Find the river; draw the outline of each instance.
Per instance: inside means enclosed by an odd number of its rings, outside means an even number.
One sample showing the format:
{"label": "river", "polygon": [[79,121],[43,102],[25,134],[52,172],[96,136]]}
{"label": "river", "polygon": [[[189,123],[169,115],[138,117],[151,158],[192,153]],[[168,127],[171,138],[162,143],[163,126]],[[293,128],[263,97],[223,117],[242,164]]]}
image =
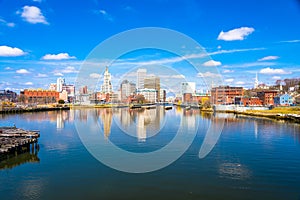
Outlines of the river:
{"label": "river", "polygon": [[1,200],[12,199],[142,199],[204,199],[208,200],[225,199],[300,199],[300,128],[299,124],[260,118],[254,118],[229,114],[221,114],[201,113],[197,110],[172,109],[168,110],[159,107],[155,109],[145,109],[131,110],[127,108],[111,109],[78,109],[66,111],[56,111],[0,116],[2,126],[16,124],[17,127],[32,130],[40,130],[39,151],[33,154],[29,153],[23,154],[6,161],[0,162],[0,194]]}

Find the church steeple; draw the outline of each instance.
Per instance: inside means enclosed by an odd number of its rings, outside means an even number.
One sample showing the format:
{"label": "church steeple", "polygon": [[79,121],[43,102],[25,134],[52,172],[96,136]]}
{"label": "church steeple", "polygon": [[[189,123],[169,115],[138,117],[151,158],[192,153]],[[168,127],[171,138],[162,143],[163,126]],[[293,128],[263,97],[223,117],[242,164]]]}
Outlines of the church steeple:
{"label": "church steeple", "polygon": [[259,86],[258,73],[256,71],[256,76],[255,80],[254,89],[257,89]]}

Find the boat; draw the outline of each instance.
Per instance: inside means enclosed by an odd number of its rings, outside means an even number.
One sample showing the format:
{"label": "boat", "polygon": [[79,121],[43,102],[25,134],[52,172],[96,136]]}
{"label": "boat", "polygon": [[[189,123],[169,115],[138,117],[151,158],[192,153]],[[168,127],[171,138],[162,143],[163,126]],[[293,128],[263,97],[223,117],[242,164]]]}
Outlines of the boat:
{"label": "boat", "polygon": [[147,106],[144,108],[149,109],[155,109],[157,107],[154,105],[149,105],[151,106]]}
{"label": "boat", "polygon": [[129,106],[131,107],[129,108],[134,109],[141,108],[143,107],[139,104],[134,104]]}
{"label": "boat", "polygon": [[185,109],[186,110],[190,110],[192,108],[190,106],[186,106]]}
{"label": "boat", "polygon": [[172,106],[165,106],[165,110],[171,110],[172,108]]}

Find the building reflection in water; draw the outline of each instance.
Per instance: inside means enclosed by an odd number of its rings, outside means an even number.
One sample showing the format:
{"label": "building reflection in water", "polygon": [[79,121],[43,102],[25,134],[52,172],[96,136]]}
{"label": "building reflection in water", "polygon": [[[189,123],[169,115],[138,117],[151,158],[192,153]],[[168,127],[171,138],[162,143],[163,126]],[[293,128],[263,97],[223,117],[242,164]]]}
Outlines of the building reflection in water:
{"label": "building reflection in water", "polygon": [[255,137],[257,140],[258,134],[258,125],[256,120],[254,120],[254,129]]}
{"label": "building reflection in water", "polygon": [[122,131],[127,134],[138,139],[139,142],[145,142],[147,138],[149,138],[159,133],[160,129],[165,121],[165,112],[166,112],[162,106],[158,106],[154,109],[147,109],[143,108],[139,109],[127,109],[129,108],[115,109],[114,112],[114,119],[117,124]]}
{"label": "building reflection in water", "polygon": [[107,108],[103,109],[103,110],[101,114],[101,119],[102,121],[104,134],[105,138],[108,138],[111,132],[112,117],[113,113],[112,115],[112,110],[108,108]]}

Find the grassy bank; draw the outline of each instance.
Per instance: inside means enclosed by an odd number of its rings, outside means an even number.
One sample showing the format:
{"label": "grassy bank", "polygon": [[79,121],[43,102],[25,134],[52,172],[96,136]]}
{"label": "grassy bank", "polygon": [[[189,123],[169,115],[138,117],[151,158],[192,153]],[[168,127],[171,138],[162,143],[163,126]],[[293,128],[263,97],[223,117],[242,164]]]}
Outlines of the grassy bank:
{"label": "grassy bank", "polygon": [[300,107],[296,106],[298,107],[276,107],[271,110],[253,110],[245,111],[248,113],[253,113],[270,115],[279,114],[296,114],[300,115]]}

